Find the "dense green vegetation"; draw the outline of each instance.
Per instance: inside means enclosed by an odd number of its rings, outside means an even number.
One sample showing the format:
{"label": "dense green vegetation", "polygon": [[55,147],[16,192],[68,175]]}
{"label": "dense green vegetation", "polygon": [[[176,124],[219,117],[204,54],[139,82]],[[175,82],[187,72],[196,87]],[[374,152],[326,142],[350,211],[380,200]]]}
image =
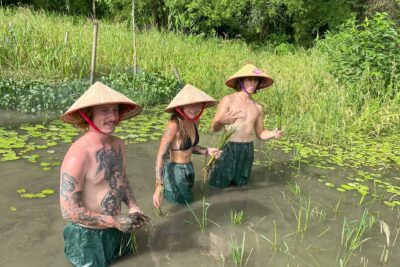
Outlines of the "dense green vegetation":
{"label": "dense green vegetation", "polygon": [[[178,83],[173,77],[174,67],[178,68],[184,81],[195,85],[218,99],[232,90],[224,86],[224,80],[240,68],[246,61],[251,61],[274,78],[275,85],[255,96],[264,105],[268,127],[276,126],[277,116],[282,112],[283,127],[288,132],[316,142],[332,142],[353,132],[365,134],[397,133],[400,127],[399,62],[399,38],[398,29],[390,18],[382,13],[377,16],[360,26],[354,21],[349,21],[339,34],[329,34],[327,39],[318,41],[318,47],[306,50],[283,44],[274,48],[256,48],[241,41],[227,40],[153,30],[139,31],[137,38],[137,50],[139,67],[143,74],[155,79],[139,78],[130,78],[133,59],[132,34],[124,23],[100,22],[98,45],[97,79],[108,79],[110,85],[126,89],[127,94],[137,101],[144,103],[165,102],[175,91]],[[7,87],[7,79],[18,80],[22,83],[36,84],[30,80],[45,79],[56,83],[88,79],[91,51],[92,23],[84,18],[52,15],[27,9],[4,9],[0,10],[0,55],[2,94],[16,91]],[[144,88],[151,88],[155,101],[140,98]],[[2,97],[1,108],[19,108],[9,102],[11,97]],[[134,80],[143,80],[141,87],[134,84]],[[70,96],[69,102],[76,98],[74,94],[64,94]],[[24,101],[25,111],[29,111],[29,104]],[[29,89],[44,92],[40,87]],[[126,73],[125,79],[118,73]],[[45,111],[51,108],[41,108]]]}
{"label": "dense green vegetation", "polygon": [[[3,5],[28,5],[38,10],[44,10],[62,14],[75,15],[105,19],[115,22],[131,23],[131,16],[132,2],[135,2],[136,25],[141,29],[155,28],[159,30],[163,30],[207,36],[215,36],[232,39],[239,39],[263,45],[267,43],[276,45],[283,42],[294,43],[304,46],[311,46],[316,36],[323,36],[328,30],[332,31],[348,19],[355,17],[358,21],[362,21],[364,17],[370,17],[376,12],[388,12],[394,21],[400,19],[400,2],[396,0],[315,0],[311,1],[303,0],[170,0],[67,0],[48,1],[44,0],[2,0]],[[93,2],[95,2],[95,10],[93,10]]]}

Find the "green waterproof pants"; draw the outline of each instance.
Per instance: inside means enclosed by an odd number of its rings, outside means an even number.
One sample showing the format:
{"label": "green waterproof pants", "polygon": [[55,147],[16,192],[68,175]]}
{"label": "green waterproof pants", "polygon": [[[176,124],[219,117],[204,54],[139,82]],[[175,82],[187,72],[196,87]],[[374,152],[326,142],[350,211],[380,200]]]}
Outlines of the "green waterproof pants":
{"label": "green waterproof pants", "polygon": [[164,198],[168,201],[174,203],[184,204],[193,202],[193,198],[192,189],[194,182],[195,176],[194,169],[192,163],[174,163],[167,160],[164,164],[163,172],[164,194]]}
{"label": "green waterproof pants", "polygon": [[123,233],[115,228],[99,229],[92,229],[86,228],[71,222],[68,222],[64,229],[64,251],[67,258],[74,266],[85,267],[104,267],[108,266],[115,261],[119,257],[126,254],[131,254],[132,251],[129,245],[130,235],[129,233]]}
{"label": "green waterproof pants", "polygon": [[223,152],[220,158],[215,163],[213,167],[209,173],[209,184],[214,187],[223,188],[227,187],[231,185],[235,185],[239,186],[247,184],[248,182],[252,167],[254,158],[254,147],[253,142],[248,142],[244,143],[238,142],[229,142],[223,147]]}

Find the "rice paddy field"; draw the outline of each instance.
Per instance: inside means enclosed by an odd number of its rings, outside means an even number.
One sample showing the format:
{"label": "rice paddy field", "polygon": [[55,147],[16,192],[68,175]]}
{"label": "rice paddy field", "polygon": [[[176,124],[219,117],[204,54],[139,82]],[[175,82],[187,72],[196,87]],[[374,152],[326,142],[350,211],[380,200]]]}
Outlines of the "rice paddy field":
{"label": "rice paddy field", "polygon": [[[245,186],[216,190],[203,183],[204,157],[193,155],[196,177],[194,188],[195,202],[189,206],[179,206],[163,203],[162,210],[165,216],[159,216],[151,204],[155,176],[154,163],[163,129],[168,117],[163,111],[164,105],[146,107],[143,114],[120,125],[115,134],[127,142],[127,174],[139,205],[151,219],[151,228],[136,233],[138,253],[120,259],[115,266],[381,266],[400,266],[399,246],[400,218],[400,142],[398,136],[400,117],[399,93],[392,99],[375,99],[368,95],[355,96],[361,87],[381,85],[361,83],[349,89],[329,74],[326,56],[315,50],[298,50],[281,54],[237,41],[211,39],[148,30],[137,33],[139,69],[171,77],[176,66],[185,81],[193,84],[218,99],[230,92],[223,81],[249,60],[274,77],[275,86],[254,96],[264,106],[266,127],[273,128],[280,124],[286,133],[283,139],[264,142],[255,141],[256,154],[250,183]],[[2,180],[0,191],[0,266],[70,266],[64,257],[62,231],[66,222],[62,219],[59,204],[59,171],[61,162],[69,145],[80,135],[75,129],[60,122],[56,112],[44,118],[41,114],[29,114],[10,109],[0,111],[0,176]],[[0,79],[31,80],[45,78],[55,80],[84,80],[89,75],[92,24],[89,20],[47,14],[21,9],[0,9]],[[129,25],[100,22],[97,76],[131,71],[132,51]],[[221,134],[211,134],[208,128],[216,109],[206,109],[200,125],[200,145],[216,146]]]}
{"label": "rice paddy field", "polygon": [[[398,235],[400,230],[399,170],[397,165],[400,145],[398,139],[366,140],[354,136],[354,146],[343,150],[334,146],[321,146],[297,143],[288,138],[279,141],[255,142],[256,154],[250,183],[243,187],[233,187],[218,191],[203,184],[202,170],[206,160],[201,156],[193,157],[196,174],[194,189],[195,202],[191,206],[163,204],[162,211],[165,216],[158,216],[151,203],[154,181],[154,162],[164,124],[168,117],[160,108],[152,108],[136,118],[122,124],[116,134],[127,141],[128,176],[138,202],[144,211],[151,219],[151,227],[146,231],[142,230],[136,233],[138,253],[121,258],[115,266],[236,266],[396,266],[400,264]],[[73,127],[63,125],[59,120],[52,120],[46,123],[19,123],[0,128],[0,152],[2,185],[0,194],[2,219],[0,223],[0,262],[1,266],[69,266],[64,257],[62,231],[65,222],[61,217],[58,201],[59,175],[59,166],[70,143],[79,135]],[[206,131],[210,121],[202,120],[201,145],[215,146],[220,135],[211,135]]]}

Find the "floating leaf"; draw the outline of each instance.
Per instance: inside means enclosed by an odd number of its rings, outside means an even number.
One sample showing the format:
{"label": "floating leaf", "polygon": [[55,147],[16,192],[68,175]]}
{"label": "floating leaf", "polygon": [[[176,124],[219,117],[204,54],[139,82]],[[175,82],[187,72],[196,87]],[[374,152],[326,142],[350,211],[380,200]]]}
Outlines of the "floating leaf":
{"label": "floating leaf", "polygon": [[21,194],[22,193],[26,193],[26,189],[25,188],[21,188],[17,190],[18,191],[16,192]]}
{"label": "floating leaf", "polygon": [[326,182],[325,185],[329,187],[335,187],[335,185],[329,182]]}
{"label": "floating leaf", "polygon": [[40,192],[46,195],[50,195],[55,193],[56,192],[52,189],[45,189]]}

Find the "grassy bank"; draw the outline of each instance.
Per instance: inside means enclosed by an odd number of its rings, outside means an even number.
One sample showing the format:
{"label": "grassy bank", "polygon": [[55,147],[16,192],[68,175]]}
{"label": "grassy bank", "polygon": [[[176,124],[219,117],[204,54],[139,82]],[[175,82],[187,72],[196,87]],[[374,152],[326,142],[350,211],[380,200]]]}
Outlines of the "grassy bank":
{"label": "grassy bank", "polygon": [[[375,135],[396,133],[400,128],[400,95],[388,100],[377,100],[366,94],[357,93],[361,87],[382,86],[377,84],[369,84],[367,79],[352,88],[346,87],[336,81],[327,71],[328,62],[325,56],[317,51],[309,51],[299,50],[293,53],[277,54],[266,49],[254,49],[242,42],[213,39],[204,39],[197,37],[150,30],[139,32],[137,38],[138,67],[149,72],[157,72],[171,77],[174,65],[179,69],[184,80],[197,86],[218,99],[232,91],[224,85],[224,80],[235,72],[247,61],[251,61],[264,70],[275,79],[275,86],[259,93],[254,97],[264,105],[267,127],[275,127],[281,105],[283,127],[288,134],[316,142],[332,143],[352,132]],[[22,9],[16,10],[0,9],[0,54],[1,78],[25,79],[48,78],[55,79],[74,78],[88,78],[91,53],[92,25],[90,21],[80,18],[63,17]],[[98,75],[129,71],[133,61],[132,36],[128,25],[100,22],[98,42]]]}

